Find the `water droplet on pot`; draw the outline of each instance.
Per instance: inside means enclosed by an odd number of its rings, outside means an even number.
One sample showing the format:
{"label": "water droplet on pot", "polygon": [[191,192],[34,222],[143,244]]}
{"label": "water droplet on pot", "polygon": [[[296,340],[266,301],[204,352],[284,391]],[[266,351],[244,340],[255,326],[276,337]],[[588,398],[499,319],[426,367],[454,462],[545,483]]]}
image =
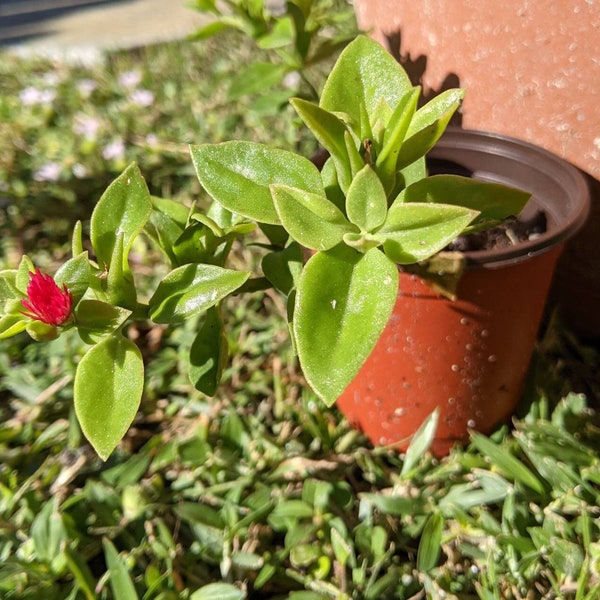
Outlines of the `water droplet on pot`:
{"label": "water droplet on pot", "polygon": [[405,409],[400,407],[394,410],[394,414],[397,416],[403,416],[405,412]]}
{"label": "water droplet on pot", "polygon": [[451,370],[454,372],[458,372],[460,369],[459,365],[455,364],[451,365]]}
{"label": "water droplet on pot", "polygon": [[455,397],[449,397],[447,402],[448,402],[449,405],[453,405],[456,401]]}
{"label": "water droplet on pot", "polygon": [[379,445],[381,445],[383,446],[387,444],[387,438],[382,436],[379,439]]}
{"label": "water droplet on pot", "polygon": [[475,420],[471,419],[467,422],[467,426],[470,428],[472,428],[476,427],[476,423]]}
{"label": "water droplet on pot", "polygon": [[460,323],[463,325],[467,325],[469,321],[468,320],[468,319],[464,317],[460,319]]}
{"label": "water droplet on pot", "polygon": [[496,356],[492,354],[493,355],[488,356],[488,361],[494,363],[492,362],[496,362],[497,358]]}
{"label": "water droplet on pot", "polygon": [[489,331],[485,329],[483,329],[480,334],[482,338],[485,338],[489,336]]}
{"label": "water droplet on pot", "polygon": [[412,344],[414,340],[413,339],[411,336],[407,336],[406,338],[406,342],[409,344]]}
{"label": "water droplet on pot", "polygon": [[466,350],[469,351],[473,350],[473,344],[469,343],[467,343],[465,347]]}
{"label": "water droplet on pot", "polygon": [[419,373],[423,373],[424,372],[424,368],[421,366],[416,366],[415,368],[415,372]]}

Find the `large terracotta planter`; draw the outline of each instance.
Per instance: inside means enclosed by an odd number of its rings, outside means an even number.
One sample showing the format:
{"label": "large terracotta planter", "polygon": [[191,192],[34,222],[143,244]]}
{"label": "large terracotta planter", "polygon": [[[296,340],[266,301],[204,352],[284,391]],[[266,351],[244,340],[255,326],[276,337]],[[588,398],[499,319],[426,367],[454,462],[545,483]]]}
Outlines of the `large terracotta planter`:
{"label": "large terracotta planter", "polygon": [[392,316],[373,352],[355,379],[338,401],[338,406],[348,419],[366,433],[375,445],[395,444],[401,450],[407,447],[412,435],[434,409],[439,408],[440,416],[433,452],[439,455],[447,453],[453,444],[467,442],[470,428],[487,434],[513,414],[521,394],[556,263],[566,240],[582,226],[589,208],[589,193],[585,181],[578,171],[556,156],[542,149],[514,139],[475,131],[449,130],[430,155],[434,162],[448,161],[478,178],[504,183],[533,193],[525,211],[528,215],[542,210],[547,216],[547,232],[534,239],[506,249],[466,253],[468,267],[459,284],[455,302],[440,296],[418,277],[401,272],[398,299]]}

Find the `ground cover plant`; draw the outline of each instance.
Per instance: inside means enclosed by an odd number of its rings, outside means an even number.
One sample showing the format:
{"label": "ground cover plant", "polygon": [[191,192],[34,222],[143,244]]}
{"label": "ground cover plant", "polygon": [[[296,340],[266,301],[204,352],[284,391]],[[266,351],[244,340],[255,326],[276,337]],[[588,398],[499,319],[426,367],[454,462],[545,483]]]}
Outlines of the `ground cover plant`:
{"label": "ground cover plant", "polygon": [[[106,464],[85,443],[72,411],[73,381],[69,361],[79,362],[86,348],[73,331],[45,344],[32,343],[25,334],[1,342],[0,363],[0,596],[8,598],[193,598],[291,598],[297,600],[329,598],[596,598],[600,593],[600,489],[597,351],[578,342],[554,319],[550,318],[539,344],[522,407],[514,423],[488,438],[475,434],[469,447],[437,461],[425,452],[433,423],[428,421],[406,455],[372,446],[332,408],[325,408],[307,388],[296,365],[284,323],[285,307],[277,293],[228,300],[234,360],[225,373],[225,384],[212,400],[195,391],[188,381],[183,357],[195,334],[195,321],[175,332],[141,323],[130,326],[128,337],[140,347],[146,367],[145,396],[131,431]],[[135,88],[159,96],[159,89],[175,88],[152,120],[144,121],[150,109],[129,118],[130,126],[141,128],[124,142],[124,160],[137,159],[152,191],[189,202],[197,195],[189,160],[179,144],[249,137],[283,147],[310,147],[289,118],[248,110],[248,104],[226,98],[227,81],[246,57],[230,53],[240,43],[218,36],[207,46],[175,45],[115,56],[91,72],[61,65],[62,87],[72,102],[78,80],[98,81],[97,102],[85,109],[111,112],[111,94],[119,98],[112,110],[121,118],[128,86],[117,82],[125,73],[143,73]],[[66,109],[54,112],[54,101],[31,104],[14,99],[34,83],[52,80],[58,66],[0,57],[2,76],[13,88],[2,87],[2,171],[4,230],[3,268],[15,268],[16,245],[26,245],[38,265],[51,272],[68,251],[63,242],[66,220],[88,212],[102,190],[94,187],[115,177],[124,166],[99,157],[118,133],[127,130],[120,121],[107,121],[106,134],[87,156],[74,149],[76,135]],[[135,268],[153,278],[153,248],[141,240],[135,247]],[[56,182],[36,174],[46,163],[53,147],[62,170]],[[51,115],[44,125],[49,137],[34,135],[31,113]],[[136,142],[162,130],[156,150]],[[94,173],[82,182],[71,166],[82,163]],[[11,143],[27,138],[26,152],[16,152]],[[253,259],[238,249],[234,258],[242,265]],[[44,211],[58,202],[62,210],[53,218]]]}

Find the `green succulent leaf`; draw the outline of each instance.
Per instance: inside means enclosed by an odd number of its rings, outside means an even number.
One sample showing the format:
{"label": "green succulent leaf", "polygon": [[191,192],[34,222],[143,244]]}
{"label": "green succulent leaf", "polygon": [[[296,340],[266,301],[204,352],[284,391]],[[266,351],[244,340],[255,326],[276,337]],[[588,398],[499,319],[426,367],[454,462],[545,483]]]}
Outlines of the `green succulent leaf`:
{"label": "green succulent leaf", "polygon": [[55,326],[49,325],[40,321],[33,320],[26,324],[26,331],[32,339],[39,342],[46,341],[51,341],[57,339],[60,334],[59,329]]}
{"label": "green succulent leaf", "polygon": [[386,189],[391,190],[396,180],[396,174],[399,152],[415,113],[420,92],[420,88],[412,88],[401,100],[396,107],[384,131],[383,143],[380,151],[376,159],[377,172],[386,184]]}
{"label": "green succulent leaf", "polygon": [[196,336],[190,350],[190,356],[189,379],[196,389],[209,396],[213,396],[216,392],[221,379],[222,372],[226,364],[229,352],[228,345],[219,308],[215,306],[207,310],[203,316]]}
{"label": "green succulent leaf", "polygon": [[500,184],[453,175],[434,175],[413,183],[402,192],[396,202],[413,203],[431,203],[461,206],[475,210],[480,213],[470,226],[470,230],[498,222],[512,216],[518,216],[530,197],[530,193]]}
{"label": "green succulent leaf", "polygon": [[71,293],[73,298],[73,306],[76,306],[88,289],[90,284],[91,270],[87,250],[65,262],[55,273],[54,280],[60,288],[64,284]]}
{"label": "green succulent leaf", "polygon": [[97,300],[91,299],[85,299],[80,301],[75,311],[75,321],[78,332],[81,338],[85,343],[94,344],[98,342],[103,338],[117,331],[125,322],[127,318],[131,315],[131,311],[117,306]]}
{"label": "green succulent leaf", "polygon": [[161,281],[149,303],[150,317],[155,323],[178,323],[190,317],[200,314],[216,304],[222,299],[240,287],[248,278],[251,273],[234,271],[213,265],[203,264],[189,264],[175,269]]}
{"label": "green succulent leaf", "polygon": [[463,207],[437,204],[415,203],[395,203],[389,210],[386,222],[382,228],[377,232],[377,236],[382,240],[385,253],[390,259],[399,264],[409,264],[425,260],[438,252],[464,231],[467,226],[478,216],[479,212]]}
{"label": "green succulent leaf", "polygon": [[35,267],[32,262],[30,258],[25,254],[21,259],[20,263],[18,267],[15,279],[15,286],[23,296],[26,295],[27,290],[30,280],[30,273],[35,272]]}
{"label": "green succulent leaf", "polygon": [[71,251],[73,257],[77,256],[84,252],[83,243],[83,228],[81,220],[77,220],[74,225],[73,230],[71,244]]}
{"label": "green succulent leaf", "polygon": [[273,202],[269,188],[270,184],[282,184],[316,193],[324,193],[319,171],[310,160],[290,152],[255,143],[234,141],[217,144],[191,146],[191,155],[200,183],[212,197],[230,211],[262,223],[279,224],[279,218]]}
{"label": "green succulent leaf", "polygon": [[145,226],[145,232],[154,240],[170,261],[173,266],[177,266],[177,259],[173,250],[176,241],[181,235],[185,227],[189,210],[177,202],[156,198],[152,198],[153,209]]}
{"label": "green succulent leaf", "polygon": [[444,132],[453,115],[457,111],[465,91],[457,88],[444,92],[429,102],[415,113],[403,143],[397,156],[396,169],[400,170],[422,157],[431,149],[440,138]]}
{"label": "green succulent leaf", "polygon": [[337,175],[340,186],[344,191],[348,189],[352,176],[349,158],[346,147],[345,136],[347,132],[346,125],[334,114],[327,111],[315,104],[299,98],[293,98],[290,102],[298,114],[320,143],[330,154],[336,166]]}
{"label": "green succulent leaf", "polygon": [[0,307],[3,309],[5,303],[11,300],[20,299],[23,295],[23,293],[19,291],[16,285],[17,269],[8,269],[0,271]]}
{"label": "green succulent leaf", "polygon": [[311,193],[304,190],[282,185],[271,185],[273,200],[281,222],[292,238],[305,247],[316,250],[327,250],[340,243],[345,233],[355,231],[355,227],[349,223],[341,211],[322,194]]}
{"label": "green succulent leaf", "polygon": [[407,134],[409,137],[440,120],[444,120],[449,115],[451,116],[460,106],[465,94],[465,90],[458,88],[454,88],[445,91],[436,96],[419,109],[415,114],[409,126]]}
{"label": "green succulent leaf", "polygon": [[31,320],[30,318],[25,316],[21,313],[24,309],[20,299],[13,300],[8,300],[5,304],[3,313],[4,313],[0,319],[0,339],[6,339],[24,331],[27,325]]}
{"label": "green succulent leaf", "polygon": [[294,336],[301,366],[309,384],[327,405],[332,405],[354,377],[372,350],[389,318],[397,296],[398,274],[396,266],[377,248],[361,254],[345,246],[339,246],[327,252],[319,252],[308,261],[299,280],[294,315]]}
{"label": "green succulent leaf", "polygon": [[[91,242],[99,265],[101,269],[110,268],[117,257],[126,263],[128,253],[135,238],[142,230],[152,211],[152,206],[149,193],[144,179],[137,165],[133,162],[124,171],[106,190],[96,205],[91,218],[90,231]],[[119,269],[127,269],[126,264],[122,264]],[[122,250],[116,247],[122,243]],[[120,236],[123,242],[118,242]]]}
{"label": "green succulent leaf", "polygon": [[137,294],[134,280],[127,261],[124,234],[119,232],[113,251],[113,259],[106,275],[100,282],[106,301],[112,304],[133,310],[137,302]]}
{"label": "green succulent leaf", "polygon": [[369,165],[365,165],[353,180],[348,192],[346,202],[346,210],[349,220],[363,232],[371,232],[380,227],[385,221],[388,209],[386,193],[377,174]]}
{"label": "green succulent leaf", "polygon": [[124,435],[134,418],[140,403],[144,382],[144,370],[141,352],[134,343],[117,332],[94,346],[86,353],[77,367],[74,385],[74,401],[75,411],[83,432],[102,460],[107,459]]}
{"label": "green succulent leaf", "polygon": [[343,50],[326,81],[319,105],[328,112],[344,112],[348,114],[356,134],[360,135],[361,113],[374,114],[382,97],[392,109],[396,107],[403,97],[412,87],[409,79],[405,72],[393,57],[380,44],[366,36],[359,36]]}
{"label": "green succulent leaf", "polygon": [[294,242],[282,250],[270,252],[263,257],[261,264],[262,269],[265,276],[274,287],[285,294],[288,295],[295,286],[302,270],[303,264],[303,259],[301,247]]}

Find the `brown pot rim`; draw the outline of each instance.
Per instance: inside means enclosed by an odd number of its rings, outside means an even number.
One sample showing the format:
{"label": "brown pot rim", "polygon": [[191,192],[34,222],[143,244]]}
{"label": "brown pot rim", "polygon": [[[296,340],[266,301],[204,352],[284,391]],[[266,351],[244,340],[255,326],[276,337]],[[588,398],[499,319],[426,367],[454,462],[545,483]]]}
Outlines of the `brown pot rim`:
{"label": "brown pot rim", "polygon": [[530,192],[532,196],[524,212],[533,213],[541,209],[547,216],[547,231],[536,238],[511,247],[494,250],[464,252],[469,268],[477,267],[492,268],[516,263],[542,253],[568,240],[584,225],[590,210],[590,193],[586,180],[579,170],[560,157],[538,146],[509,136],[483,131],[449,127],[427,157],[453,162],[470,172],[474,178],[504,184]]}

